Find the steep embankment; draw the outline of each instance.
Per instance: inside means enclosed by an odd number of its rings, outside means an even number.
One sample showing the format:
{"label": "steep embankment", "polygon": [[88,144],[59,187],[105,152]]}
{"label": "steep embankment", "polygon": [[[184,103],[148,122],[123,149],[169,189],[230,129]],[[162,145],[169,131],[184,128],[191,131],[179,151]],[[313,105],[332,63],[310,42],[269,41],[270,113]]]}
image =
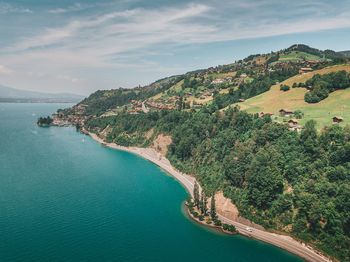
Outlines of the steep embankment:
{"label": "steep embankment", "polygon": [[271,87],[269,91],[238,104],[242,110],[245,110],[250,113],[267,112],[272,113],[277,116],[280,109],[300,110],[304,113],[304,117],[300,121],[301,125],[309,120],[313,119],[317,121],[319,127],[321,127],[332,124],[332,117],[340,115],[345,119],[344,124],[349,123],[350,119],[350,89],[338,90],[330,94],[329,97],[318,103],[312,104],[306,103],[304,100],[304,96],[307,91],[305,88],[292,88],[288,91],[285,92],[280,90],[280,86],[282,83],[291,87],[295,83],[303,83],[317,74],[325,74],[342,70],[350,71],[350,65],[337,65],[312,72],[292,77],[282,82]]}

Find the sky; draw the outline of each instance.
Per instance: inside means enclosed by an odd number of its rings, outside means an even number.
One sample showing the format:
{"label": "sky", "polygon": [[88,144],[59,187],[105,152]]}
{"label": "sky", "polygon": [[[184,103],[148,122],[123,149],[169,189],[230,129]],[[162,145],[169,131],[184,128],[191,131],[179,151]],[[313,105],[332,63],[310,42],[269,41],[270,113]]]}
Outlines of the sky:
{"label": "sky", "polygon": [[122,0],[116,1],[106,0],[94,1],[90,0],[80,1],[62,0],[58,1],[46,0],[0,0],[0,84],[27,90],[51,92],[67,92],[86,95],[96,90],[145,85],[164,77],[184,73],[192,70],[230,63],[252,54],[276,51],[297,43],[303,43],[319,49],[350,50],[350,0],[329,1],[319,0],[216,0],[187,1],[179,0]]}

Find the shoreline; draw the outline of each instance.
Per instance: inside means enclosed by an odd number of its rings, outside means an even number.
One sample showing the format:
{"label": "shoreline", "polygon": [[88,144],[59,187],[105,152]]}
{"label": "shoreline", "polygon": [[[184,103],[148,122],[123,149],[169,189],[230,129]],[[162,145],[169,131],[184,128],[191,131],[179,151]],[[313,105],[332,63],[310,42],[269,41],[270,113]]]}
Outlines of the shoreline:
{"label": "shoreline", "polygon": [[[259,229],[255,229],[251,232],[247,230],[247,226],[241,223],[232,220],[222,215],[218,214],[218,217],[223,223],[230,224],[235,226],[239,234],[247,236],[276,246],[309,261],[316,262],[331,262],[331,260],[316,250],[302,242],[296,240],[290,236],[273,233]],[[167,158],[163,156],[154,149],[152,148],[127,147],[118,145],[114,143],[107,143],[96,134],[83,130],[83,134],[89,135],[92,139],[107,147],[118,150],[124,151],[135,154],[155,164],[172,176],[182,184],[190,195],[193,197],[193,189],[196,179],[175,169]]]}

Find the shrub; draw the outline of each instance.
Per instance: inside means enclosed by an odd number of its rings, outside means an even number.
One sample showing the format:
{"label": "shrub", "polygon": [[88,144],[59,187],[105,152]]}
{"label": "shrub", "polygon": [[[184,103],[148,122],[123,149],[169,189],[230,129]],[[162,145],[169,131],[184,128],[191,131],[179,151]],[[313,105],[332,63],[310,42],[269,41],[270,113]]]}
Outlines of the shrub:
{"label": "shrub", "polygon": [[295,118],[300,119],[302,119],[304,115],[304,113],[300,110],[296,110],[294,113]]}
{"label": "shrub", "polygon": [[280,90],[285,92],[286,91],[290,90],[290,87],[287,85],[281,85],[280,88]]}
{"label": "shrub", "polygon": [[222,226],[224,230],[232,232],[236,232],[236,229],[234,225],[227,224],[223,224],[223,226]]}

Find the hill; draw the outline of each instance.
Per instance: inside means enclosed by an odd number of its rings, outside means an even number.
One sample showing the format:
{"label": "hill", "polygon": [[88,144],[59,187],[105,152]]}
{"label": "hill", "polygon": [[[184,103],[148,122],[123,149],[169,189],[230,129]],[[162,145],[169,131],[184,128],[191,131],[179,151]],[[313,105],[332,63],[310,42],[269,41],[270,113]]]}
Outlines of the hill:
{"label": "hill", "polygon": [[286,92],[280,90],[280,85],[287,85],[292,87],[294,83],[303,83],[317,74],[325,74],[342,70],[350,71],[350,65],[337,65],[299,75],[294,76],[282,82],[272,86],[270,90],[264,93],[246,100],[246,101],[234,104],[239,105],[242,110],[245,110],[250,113],[258,113],[262,112],[269,113],[273,113],[276,120],[283,121],[283,118],[279,118],[279,109],[287,109],[295,111],[300,110],[304,113],[304,117],[300,121],[301,124],[305,124],[309,120],[313,119],[316,120],[319,128],[332,124],[332,116],[340,116],[344,117],[344,121],[343,125],[350,122],[350,89],[340,90],[331,93],[329,97],[319,103],[313,104],[306,103],[304,100],[304,94],[309,91],[304,88],[292,88]]}
{"label": "hill", "polygon": [[74,94],[66,93],[46,93],[24,90],[18,89],[0,85],[0,101],[3,102],[63,102],[72,103],[80,101],[84,96]]}
{"label": "hill", "polygon": [[207,105],[211,106],[213,110],[220,109],[241,99],[246,99],[268,91],[274,83],[283,81],[292,76],[296,76],[301,68],[320,69],[347,61],[346,56],[330,50],[324,51],[298,44],[279,51],[266,54],[256,54],[229,64],[194,71],[181,75],[164,78],[144,87],[136,87],[131,89],[99,90],[78,104],[85,109],[78,112],[85,112],[84,115],[102,115],[106,116],[115,115],[123,111],[134,113],[162,110],[198,110]]}
{"label": "hill", "polygon": [[339,53],[344,56],[346,57],[350,57],[350,50],[346,51],[341,51],[337,53]]}

